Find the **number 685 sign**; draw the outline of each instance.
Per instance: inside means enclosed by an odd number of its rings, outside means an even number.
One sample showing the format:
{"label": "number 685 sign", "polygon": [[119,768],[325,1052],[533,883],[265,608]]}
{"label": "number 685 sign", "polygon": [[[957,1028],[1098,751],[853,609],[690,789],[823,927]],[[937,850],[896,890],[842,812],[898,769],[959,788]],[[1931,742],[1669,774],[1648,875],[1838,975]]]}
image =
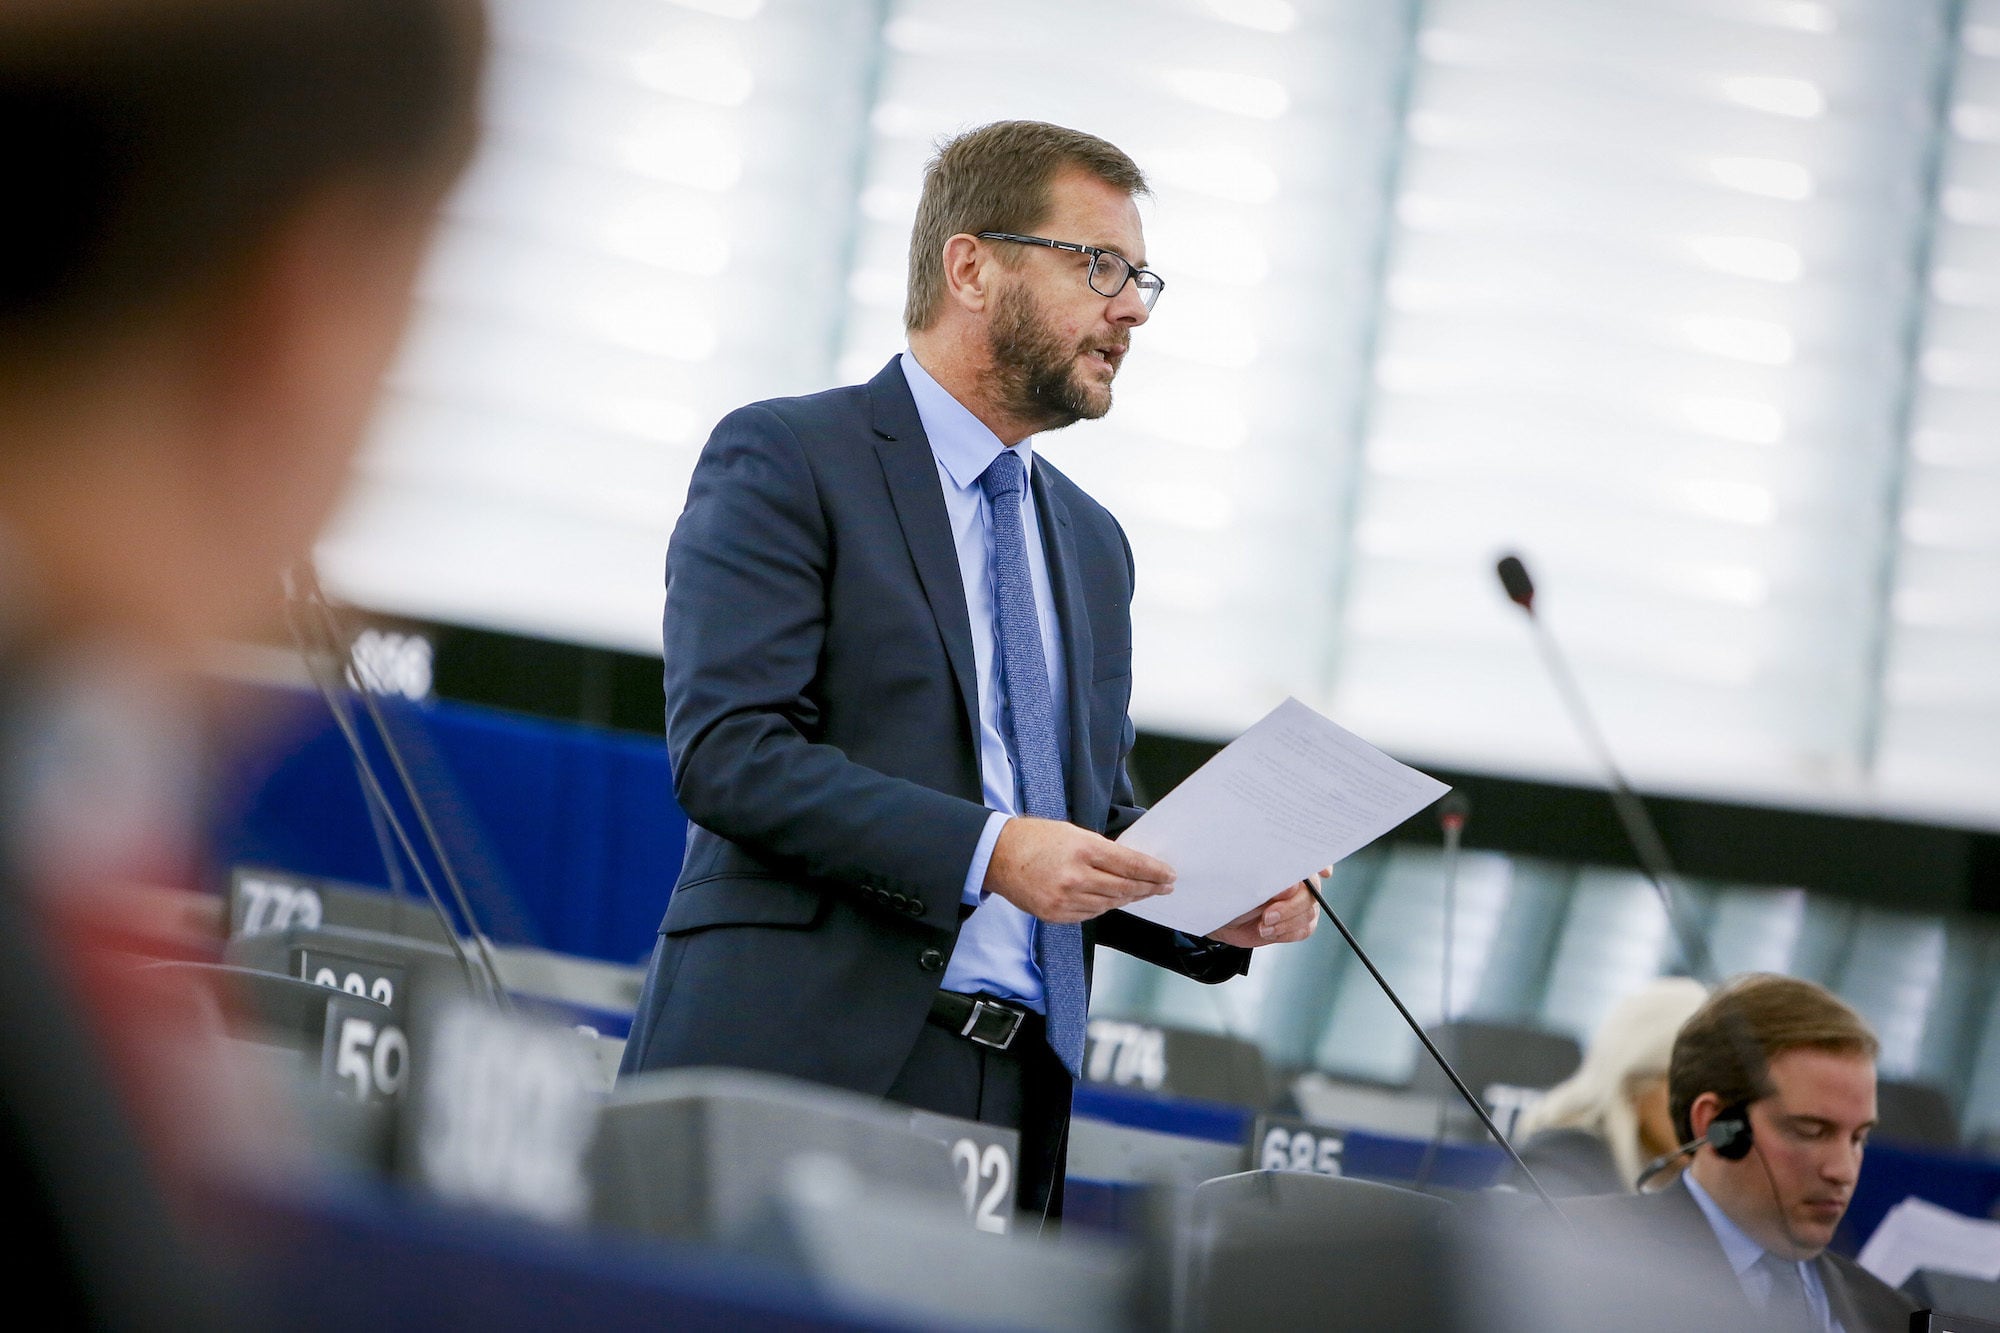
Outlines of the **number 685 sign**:
{"label": "number 685 sign", "polygon": [[1290,1118],[1258,1117],[1253,1130],[1250,1144],[1252,1169],[1306,1172],[1332,1176],[1341,1175],[1344,1138],[1340,1131]]}

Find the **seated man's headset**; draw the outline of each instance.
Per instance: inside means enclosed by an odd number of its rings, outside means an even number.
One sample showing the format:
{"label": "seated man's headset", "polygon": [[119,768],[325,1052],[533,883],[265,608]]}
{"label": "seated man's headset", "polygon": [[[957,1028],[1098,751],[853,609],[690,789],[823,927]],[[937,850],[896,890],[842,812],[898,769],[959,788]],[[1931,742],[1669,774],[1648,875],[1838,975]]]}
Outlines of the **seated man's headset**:
{"label": "seated man's headset", "polygon": [[1744,1159],[1754,1146],[1748,1111],[1750,1101],[1742,1100],[1721,1108],[1704,1134],[1653,1160],[1640,1175],[1634,1187],[1637,1192],[1644,1192],[1647,1184],[1683,1158],[1691,1156],[1704,1146],[1710,1147],[1724,1160],[1737,1161]]}

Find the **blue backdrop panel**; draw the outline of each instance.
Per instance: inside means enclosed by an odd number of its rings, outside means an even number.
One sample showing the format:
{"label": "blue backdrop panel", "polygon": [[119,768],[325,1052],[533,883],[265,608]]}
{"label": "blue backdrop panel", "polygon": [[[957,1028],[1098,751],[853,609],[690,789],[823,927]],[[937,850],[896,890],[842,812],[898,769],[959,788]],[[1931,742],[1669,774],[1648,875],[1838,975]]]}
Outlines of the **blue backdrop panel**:
{"label": "blue backdrop panel", "polygon": [[[497,939],[630,964],[648,955],[684,852],[686,820],[673,798],[670,768],[663,742],[448,703],[419,705],[383,701],[391,729],[485,929]],[[324,704],[305,691],[253,690],[248,711],[277,717],[262,743],[224,774],[213,843],[217,865],[261,864],[305,874],[385,887],[390,881],[350,754]],[[420,827],[400,793],[388,759],[362,717],[362,730],[377,771],[414,842],[423,843]],[[421,892],[405,863],[404,874],[412,892]],[[425,866],[444,890],[426,850]]]}

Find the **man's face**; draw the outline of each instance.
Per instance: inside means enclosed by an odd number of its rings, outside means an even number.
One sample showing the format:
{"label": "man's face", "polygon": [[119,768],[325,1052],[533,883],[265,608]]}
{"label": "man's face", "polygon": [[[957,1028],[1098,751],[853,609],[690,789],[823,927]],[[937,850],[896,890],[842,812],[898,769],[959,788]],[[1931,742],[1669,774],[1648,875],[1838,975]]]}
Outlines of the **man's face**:
{"label": "man's face", "polygon": [[1695,1161],[1696,1178],[1730,1217],[1773,1254],[1808,1259],[1825,1249],[1848,1205],[1858,1178],[1866,1138],[1876,1119],[1876,1076],[1873,1062],[1865,1056],[1800,1048],[1779,1053],[1768,1065],[1772,1095],[1750,1105],[1753,1147],[1742,1161],[1729,1162],[1704,1148]]}
{"label": "man's face", "polygon": [[[1088,285],[1091,257],[1047,248],[1018,246],[996,292],[988,335],[999,395],[1006,410],[1044,431],[1103,416],[1112,404],[1111,384],[1130,342],[1131,331],[1149,317],[1135,284],[1129,282],[1116,297],[1105,298]],[[1113,250],[1139,268],[1145,265],[1144,241],[1137,209],[1131,196],[1085,172],[1068,169],[1051,182],[1049,213],[1031,234]]]}

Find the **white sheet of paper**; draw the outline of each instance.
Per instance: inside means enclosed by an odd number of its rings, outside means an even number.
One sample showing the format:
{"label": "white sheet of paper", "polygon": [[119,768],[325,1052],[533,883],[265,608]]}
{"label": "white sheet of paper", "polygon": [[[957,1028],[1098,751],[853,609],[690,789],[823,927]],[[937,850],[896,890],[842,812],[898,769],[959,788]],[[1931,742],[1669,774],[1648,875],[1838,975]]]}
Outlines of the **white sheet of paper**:
{"label": "white sheet of paper", "polygon": [[1900,1287],[1918,1268],[1929,1268],[1990,1281],[2000,1278],[2000,1222],[1969,1218],[1912,1195],[1890,1209],[1858,1256],[1860,1265],[1891,1286]]}
{"label": "white sheet of paper", "polygon": [[1292,697],[1260,720],[1159,801],[1119,837],[1120,843],[1167,861],[1177,873],[1174,892],[1124,908],[1129,914],[1195,935],[1205,935],[1240,916],[1312,873],[1357,851],[1444,795],[1449,787],[1394,760]]}

